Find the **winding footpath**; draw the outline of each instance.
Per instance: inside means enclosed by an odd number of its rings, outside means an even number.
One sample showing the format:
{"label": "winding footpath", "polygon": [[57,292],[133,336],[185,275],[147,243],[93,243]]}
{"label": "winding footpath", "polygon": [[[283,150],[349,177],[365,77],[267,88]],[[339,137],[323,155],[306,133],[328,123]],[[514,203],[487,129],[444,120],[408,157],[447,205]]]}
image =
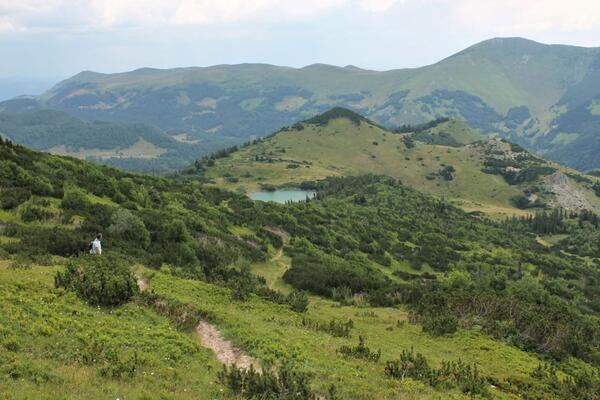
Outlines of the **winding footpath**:
{"label": "winding footpath", "polygon": [[[252,367],[256,371],[261,371],[259,362],[241,349],[233,345],[230,341],[226,340],[216,326],[206,321],[200,321],[196,327],[195,331],[199,338],[202,346],[212,351],[220,362],[228,366],[234,366],[238,368],[247,370]],[[147,280],[138,276],[137,282],[140,292],[147,291],[149,284]]]}

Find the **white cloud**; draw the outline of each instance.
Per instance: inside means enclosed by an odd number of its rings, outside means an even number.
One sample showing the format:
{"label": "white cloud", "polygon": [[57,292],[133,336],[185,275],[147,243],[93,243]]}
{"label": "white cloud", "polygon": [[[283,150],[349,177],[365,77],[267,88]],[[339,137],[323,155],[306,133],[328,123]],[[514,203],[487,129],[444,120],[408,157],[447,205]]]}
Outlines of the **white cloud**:
{"label": "white cloud", "polygon": [[178,6],[175,17],[172,21],[179,24],[187,24],[191,23],[208,24],[239,21],[249,19],[272,20],[304,18],[321,14],[330,10],[344,5],[348,1],[342,0],[309,0],[297,1],[275,0],[182,0]]}
{"label": "white cloud", "polygon": [[0,0],[0,30],[66,30],[120,28],[189,24],[215,24],[242,21],[276,21],[299,20],[319,16],[332,11],[359,6],[360,10],[373,13],[386,11],[399,0],[70,0]]}
{"label": "white cloud", "polygon": [[374,12],[382,12],[386,11],[395,5],[399,0],[359,0],[359,3],[362,9],[367,11]]}
{"label": "white cloud", "polygon": [[505,0],[501,1],[493,0],[445,0],[451,11],[451,16],[458,24],[462,24],[466,28],[471,28],[485,30],[525,32],[568,31],[575,31],[596,28],[600,26],[600,0]]}
{"label": "white cloud", "polygon": [[[0,31],[62,31],[159,27],[171,25],[212,25],[239,22],[285,22],[301,20],[309,21],[314,18],[342,11],[365,13],[393,14],[397,18],[418,18],[445,10],[458,31],[472,31],[490,33],[496,32],[521,34],[560,31],[567,32],[578,31],[600,27],[600,0],[374,0],[0,0]],[[404,4],[411,7],[394,7]]]}

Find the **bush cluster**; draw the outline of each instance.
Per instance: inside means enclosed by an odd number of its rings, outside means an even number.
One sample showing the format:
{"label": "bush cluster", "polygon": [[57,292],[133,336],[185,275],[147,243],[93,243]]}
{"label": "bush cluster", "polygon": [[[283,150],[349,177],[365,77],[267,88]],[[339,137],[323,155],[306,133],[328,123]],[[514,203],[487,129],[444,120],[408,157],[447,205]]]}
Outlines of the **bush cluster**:
{"label": "bush cluster", "polygon": [[64,271],[59,271],[55,277],[55,286],[75,292],[78,296],[92,305],[109,306],[114,306],[122,304],[130,300],[132,296],[138,293],[138,287],[135,277],[126,263],[118,257],[110,255],[102,256],[87,256],[69,259]]}
{"label": "bush cluster", "polygon": [[381,350],[375,351],[371,351],[369,347],[365,343],[365,339],[363,336],[359,336],[359,341],[358,345],[353,347],[344,345],[337,350],[344,356],[350,358],[355,358],[373,362],[379,361],[381,354]]}
{"label": "bush cluster", "polygon": [[267,370],[260,372],[256,371],[253,367],[247,370],[238,368],[234,366],[229,367],[225,366],[218,374],[219,381],[226,386],[238,397],[244,399],[267,399],[290,400],[313,400],[318,398],[310,387],[310,376],[309,374],[296,370],[290,362],[285,362],[276,370]]}
{"label": "bush cluster", "polygon": [[421,381],[435,388],[450,387],[455,387],[460,389],[464,393],[472,395],[480,395],[485,397],[489,397],[489,385],[484,377],[481,376],[476,365],[466,364],[460,360],[457,362],[443,362],[441,367],[437,369],[429,366],[427,359],[420,353],[415,353],[413,349],[409,350],[402,350],[399,360],[387,361],[385,369],[385,374],[391,378],[398,379],[410,378]]}
{"label": "bush cluster", "polygon": [[335,337],[349,337],[354,324],[353,320],[343,321],[333,318],[327,322],[323,322],[315,320],[306,317],[302,317],[301,326],[313,330],[327,333]]}

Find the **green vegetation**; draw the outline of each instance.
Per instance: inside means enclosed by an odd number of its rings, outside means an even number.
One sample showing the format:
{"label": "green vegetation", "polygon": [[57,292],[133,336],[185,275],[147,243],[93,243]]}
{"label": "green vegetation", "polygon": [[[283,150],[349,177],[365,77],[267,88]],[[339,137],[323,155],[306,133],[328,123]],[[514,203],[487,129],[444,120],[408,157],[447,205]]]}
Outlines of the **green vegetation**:
{"label": "green vegetation", "polygon": [[219,366],[208,351],[202,348],[189,336],[171,328],[169,321],[144,307],[131,303],[115,308],[90,307],[73,293],[53,288],[53,276],[63,268],[55,266],[30,266],[25,269],[13,267],[5,261],[0,261],[0,268],[0,364],[0,397],[14,399],[55,399],[60,398],[87,399],[126,398],[130,397],[196,399],[201,391],[206,398],[225,398],[214,383]]}
{"label": "green vegetation", "polygon": [[171,135],[156,127],[141,123],[105,122],[101,121],[87,122],[58,110],[43,109],[17,113],[0,113],[0,136],[5,136],[17,143],[36,149],[58,154],[72,156],[115,166],[126,169],[156,173],[163,173],[178,170],[188,165],[200,155],[208,154],[233,141],[227,138],[216,139],[208,137],[203,139],[201,144],[197,139],[186,142],[178,141]]}
{"label": "green vegetation", "polygon": [[225,368],[219,375],[219,380],[224,384],[231,389],[234,394],[244,399],[254,399],[258,398],[267,399],[296,400],[310,400],[318,398],[311,390],[309,385],[310,381],[307,374],[298,372],[289,364],[285,364],[275,372],[268,371],[258,372],[251,368],[248,370],[243,370],[235,367]]}
{"label": "green vegetation", "polygon": [[457,362],[442,363],[441,368],[435,369],[430,367],[425,357],[419,353],[415,354],[413,348],[409,351],[405,350],[401,352],[400,359],[388,362],[385,369],[386,375],[396,379],[403,379],[408,377],[422,381],[433,387],[459,387],[463,393],[474,395],[480,395],[486,398],[490,397],[488,386],[485,379],[480,376],[477,366],[466,365],[460,360]]}
{"label": "green vegetation", "polygon": [[135,278],[123,260],[109,255],[103,257],[89,257],[69,260],[64,271],[57,274],[55,278],[55,286],[74,291],[80,298],[92,305],[114,306],[126,303],[137,293],[138,287]]}
{"label": "green vegetation", "polygon": [[[523,220],[494,221],[464,212],[446,200],[416,191],[394,178],[371,175],[331,178],[305,184],[318,192],[310,201],[285,205],[252,201],[245,196],[206,185],[191,175],[163,178],[132,174],[79,160],[41,154],[2,140],[0,146],[2,199],[7,198],[0,213],[0,288],[0,348],[2,396],[10,398],[125,398],[138,396],[167,399],[253,397],[367,399],[371,398],[464,399],[474,395],[513,400],[534,391],[540,398],[557,399],[575,381],[584,396],[595,391],[600,360],[599,273],[595,250],[558,241],[554,246],[538,242],[537,234],[563,234],[571,238],[579,225],[590,233],[599,232],[593,212],[538,216],[536,223]],[[262,372],[218,365],[219,348],[208,345],[196,329],[201,321],[214,327],[223,339],[259,362]],[[427,369],[399,380],[391,371],[400,351],[411,347],[426,360]],[[103,256],[86,255],[87,245],[97,232],[105,233]],[[556,374],[536,372],[543,362],[556,369]],[[381,142],[402,135],[381,132]],[[360,122],[359,129],[379,129]],[[145,291],[137,292],[135,279]]]}
{"label": "green vegetation", "polygon": [[[199,172],[208,181],[235,191],[274,190],[278,187],[290,187],[311,188],[305,183],[333,176],[353,176],[370,173],[392,176],[407,185],[447,199],[470,211],[482,211],[493,216],[508,216],[527,208],[542,208],[550,204],[572,208],[585,207],[600,211],[600,198],[594,195],[593,185],[597,180],[534,156],[519,146],[500,140],[481,141],[481,136],[464,124],[453,120],[439,119],[419,127],[405,127],[400,130],[408,133],[394,133],[374,125],[355,113],[337,108],[324,116],[284,129],[269,137],[197,162],[189,173]],[[570,198],[557,200],[548,178],[556,172],[564,173],[568,192],[582,191],[585,203],[573,203]]]}
{"label": "green vegetation", "polygon": [[358,345],[353,347],[347,346],[343,346],[338,349],[338,352],[345,356],[345,357],[362,359],[368,361],[374,362],[378,362],[381,356],[381,350],[376,351],[378,352],[371,351],[369,347],[366,346],[364,337],[359,336],[359,341]]}

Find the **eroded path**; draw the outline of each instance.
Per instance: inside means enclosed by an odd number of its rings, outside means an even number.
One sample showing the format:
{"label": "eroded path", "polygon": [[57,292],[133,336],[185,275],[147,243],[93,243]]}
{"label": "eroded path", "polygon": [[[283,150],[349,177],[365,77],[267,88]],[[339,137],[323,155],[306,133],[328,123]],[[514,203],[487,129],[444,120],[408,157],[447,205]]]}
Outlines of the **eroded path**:
{"label": "eroded path", "polygon": [[201,321],[196,327],[196,331],[201,341],[202,346],[213,351],[219,361],[228,366],[234,365],[239,368],[244,369],[250,369],[251,366],[256,370],[261,370],[258,362],[242,350],[236,347],[229,341],[224,339],[217,327],[205,321]]}
{"label": "eroded path", "polygon": [[[235,366],[242,369],[249,369],[252,367],[257,371],[261,371],[260,365],[257,360],[253,358],[241,349],[233,345],[230,341],[226,340],[216,326],[205,321],[200,321],[196,327],[195,330],[200,340],[202,346],[212,351],[220,362],[228,366]],[[149,286],[148,281],[141,277],[137,276],[137,282],[140,292],[147,290]]]}

